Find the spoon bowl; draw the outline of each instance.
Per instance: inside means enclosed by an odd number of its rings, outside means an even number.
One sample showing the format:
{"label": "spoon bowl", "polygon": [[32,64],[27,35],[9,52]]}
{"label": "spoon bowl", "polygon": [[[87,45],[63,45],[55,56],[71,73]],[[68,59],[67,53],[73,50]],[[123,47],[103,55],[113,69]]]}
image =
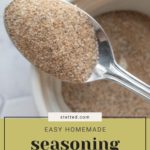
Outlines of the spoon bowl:
{"label": "spoon bowl", "polygon": [[[112,80],[124,86],[138,94],[143,96],[147,99],[150,100],[150,86],[145,83],[126,71],[117,64],[114,56],[112,47],[108,37],[103,29],[97,21],[92,17],[88,14],[82,10],[81,10],[84,14],[88,16],[88,20],[90,21],[94,28],[95,34],[97,38],[98,46],[98,52],[99,56],[96,65],[93,70],[90,76],[86,82],[92,82],[98,80],[107,79]],[[64,1],[67,3],[69,2]],[[72,5],[71,3],[68,4]]]}

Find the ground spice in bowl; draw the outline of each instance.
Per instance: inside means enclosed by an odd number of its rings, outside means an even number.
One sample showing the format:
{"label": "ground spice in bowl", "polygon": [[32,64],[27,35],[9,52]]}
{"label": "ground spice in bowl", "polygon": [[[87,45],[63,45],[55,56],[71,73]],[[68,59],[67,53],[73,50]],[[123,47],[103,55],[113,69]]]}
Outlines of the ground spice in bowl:
{"label": "ground spice in bowl", "polygon": [[41,70],[54,76],[62,80],[74,82],[82,82],[86,81],[89,77],[96,63],[98,52],[98,48],[97,44],[96,37],[92,24],[88,18],[80,9],[75,6],[60,0],[15,0],[6,8],[5,15],[5,24],[8,32],[11,38],[18,49],[30,62],[36,66]]}
{"label": "ground spice in bowl", "polygon": [[[127,11],[118,11],[116,12],[111,12],[101,15],[96,18],[97,20],[102,26],[108,35],[111,41],[117,61],[119,64],[130,72],[138,77],[144,81],[150,84],[150,69],[149,65],[150,59],[150,18],[147,16],[137,12]],[[92,83],[84,84],[74,84],[63,82],[62,85],[62,93],[66,104],[74,111],[97,111],[103,112],[103,116],[150,116],[150,103],[148,103],[138,96],[126,89],[116,84],[111,81],[97,81]]]}

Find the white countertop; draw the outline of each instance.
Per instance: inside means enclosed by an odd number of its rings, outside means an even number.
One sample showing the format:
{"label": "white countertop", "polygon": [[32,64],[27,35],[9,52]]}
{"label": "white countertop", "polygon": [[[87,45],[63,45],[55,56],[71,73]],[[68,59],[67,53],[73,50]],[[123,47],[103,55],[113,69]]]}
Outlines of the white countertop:
{"label": "white countertop", "polygon": [[37,116],[38,114],[36,107],[33,100],[31,82],[31,66],[29,62],[19,53],[10,40],[6,32],[3,21],[3,16],[5,7],[6,7],[11,0],[0,0],[0,116],[29,116]]}

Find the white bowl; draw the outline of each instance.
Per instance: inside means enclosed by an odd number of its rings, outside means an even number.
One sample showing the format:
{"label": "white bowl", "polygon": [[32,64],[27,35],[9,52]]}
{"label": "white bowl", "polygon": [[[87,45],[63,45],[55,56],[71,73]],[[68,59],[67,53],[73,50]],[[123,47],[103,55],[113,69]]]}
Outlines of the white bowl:
{"label": "white bowl", "polygon": [[[43,116],[47,116],[47,113],[50,112],[56,112],[60,111],[64,112],[71,111],[67,105],[64,102],[61,92],[61,81],[54,78],[49,75],[42,72],[37,69],[38,68],[32,67],[32,78],[33,92],[35,103],[36,104],[40,115]],[[94,16],[98,15],[98,14],[110,11],[117,10],[133,10],[138,11],[145,14],[150,15],[150,0],[100,0],[94,1],[88,0],[85,3],[85,0],[80,0],[78,3],[79,6],[84,9],[89,13]]]}

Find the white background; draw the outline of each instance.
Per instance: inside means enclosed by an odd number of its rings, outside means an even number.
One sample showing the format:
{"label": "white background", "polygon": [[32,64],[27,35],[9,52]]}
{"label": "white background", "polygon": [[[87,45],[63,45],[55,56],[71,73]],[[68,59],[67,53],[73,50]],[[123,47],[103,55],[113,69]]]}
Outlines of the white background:
{"label": "white background", "polygon": [[31,77],[31,68],[30,63],[26,61],[26,60],[17,50],[13,45],[8,36],[5,29],[3,20],[4,10],[11,0],[0,0],[0,117],[7,116],[37,116],[38,114],[36,107],[34,103],[32,94]]}

